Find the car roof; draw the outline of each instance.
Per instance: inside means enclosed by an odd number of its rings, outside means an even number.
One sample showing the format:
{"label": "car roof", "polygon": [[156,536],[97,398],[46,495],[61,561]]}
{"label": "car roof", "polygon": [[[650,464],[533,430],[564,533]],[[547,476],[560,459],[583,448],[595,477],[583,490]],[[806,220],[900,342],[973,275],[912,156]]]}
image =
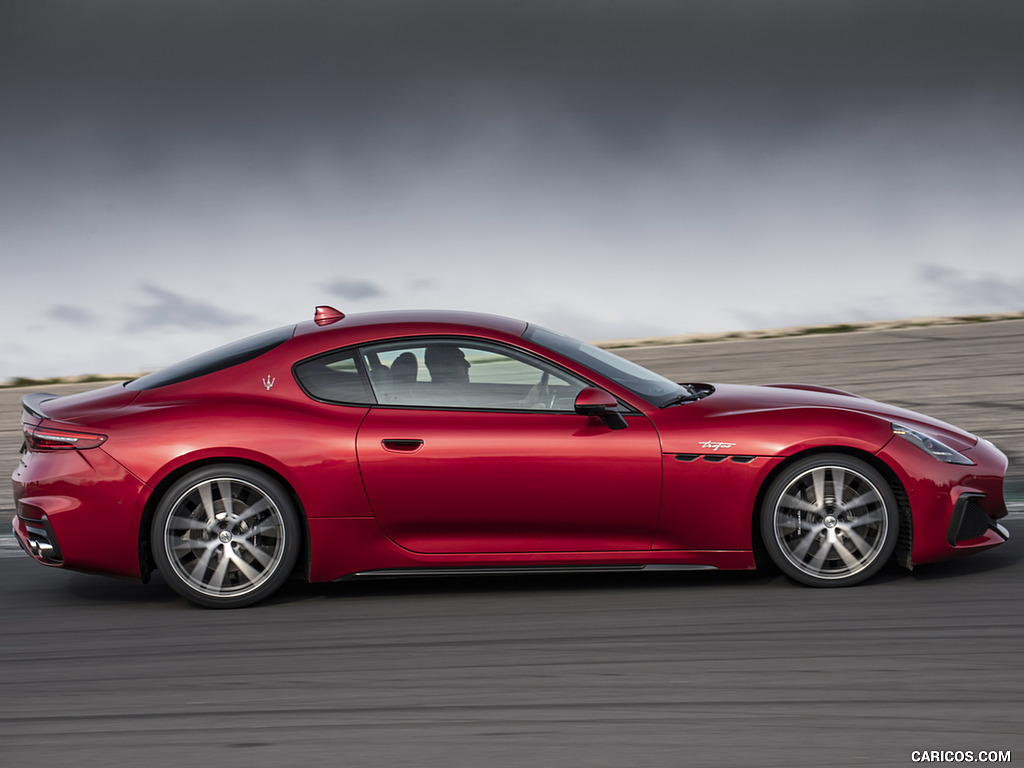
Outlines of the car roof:
{"label": "car roof", "polygon": [[359,313],[346,315],[322,325],[312,320],[301,322],[295,327],[294,338],[324,334],[342,337],[357,337],[361,340],[398,335],[426,333],[453,333],[479,331],[489,332],[519,337],[527,329],[527,322],[493,314],[462,311],[434,310],[395,310]]}

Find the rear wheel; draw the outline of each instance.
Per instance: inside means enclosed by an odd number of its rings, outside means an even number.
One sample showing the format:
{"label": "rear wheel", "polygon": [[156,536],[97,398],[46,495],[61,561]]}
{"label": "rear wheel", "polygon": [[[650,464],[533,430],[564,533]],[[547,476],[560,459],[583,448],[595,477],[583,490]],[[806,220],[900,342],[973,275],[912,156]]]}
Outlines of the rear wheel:
{"label": "rear wheel", "polygon": [[894,552],[898,537],[898,513],[896,499],[890,486],[879,472],[864,461],[842,454],[821,454],[798,461],[781,474],[770,486],[761,510],[761,531],[765,546],[774,563],[791,578],[811,586],[848,586],[868,579],[882,568]]}
{"label": "rear wheel", "polygon": [[151,527],[151,545],[158,569],[173,589],[194,603],[209,607],[238,607],[260,601],[276,591],[291,574],[298,555],[299,527],[295,506],[281,484],[263,473],[243,466],[221,465],[207,467],[188,474],[172,486],[160,501]]}

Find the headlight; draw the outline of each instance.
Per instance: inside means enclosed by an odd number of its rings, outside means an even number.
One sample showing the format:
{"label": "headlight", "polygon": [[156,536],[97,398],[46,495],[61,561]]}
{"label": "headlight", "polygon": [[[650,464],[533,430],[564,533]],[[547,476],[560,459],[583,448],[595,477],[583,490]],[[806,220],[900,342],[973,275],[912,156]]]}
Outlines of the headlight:
{"label": "headlight", "polygon": [[951,464],[970,465],[975,464],[970,459],[936,439],[900,424],[892,423],[891,426],[894,434],[906,440],[934,458],[942,462]]}

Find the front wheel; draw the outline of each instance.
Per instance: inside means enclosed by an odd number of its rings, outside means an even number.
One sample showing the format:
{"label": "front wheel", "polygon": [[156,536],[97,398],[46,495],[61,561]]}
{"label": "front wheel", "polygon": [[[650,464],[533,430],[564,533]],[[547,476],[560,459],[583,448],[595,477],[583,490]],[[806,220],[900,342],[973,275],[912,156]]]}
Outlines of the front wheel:
{"label": "front wheel", "polygon": [[151,530],[151,546],[158,569],[172,588],[190,601],[206,607],[239,607],[264,599],[278,589],[290,575],[297,560],[299,544],[299,525],[294,503],[280,483],[261,472],[243,466],[224,465],[207,467],[188,474],[173,485],[162,498],[157,508]]}
{"label": "front wheel", "polygon": [[882,569],[894,552],[898,540],[899,519],[896,499],[891,487],[878,471],[862,460],[840,454],[821,454],[798,461],[781,474],[770,486],[761,509],[761,531],[765,546],[773,562],[790,578],[811,586],[848,586],[866,580]]}

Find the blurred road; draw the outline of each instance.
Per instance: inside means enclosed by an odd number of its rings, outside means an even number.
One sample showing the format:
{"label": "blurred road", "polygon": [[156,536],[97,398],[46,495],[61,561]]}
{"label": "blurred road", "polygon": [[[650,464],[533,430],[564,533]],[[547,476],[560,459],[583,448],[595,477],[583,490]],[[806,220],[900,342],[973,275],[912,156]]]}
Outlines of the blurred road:
{"label": "blurred road", "polygon": [[[19,768],[72,764],[82,767],[212,765],[222,768],[303,764],[336,768],[581,766],[908,766],[913,750],[1009,750],[1023,756],[1024,666],[1020,650],[1024,629],[1024,518],[1012,518],[1010,543],[977,556],[906,571],[892,569],[868,584],[843,591],[797,587],[776,574],[712,573],[451,579],[288,586],[270,601],[246,610],[218,612],[192,608],[156,578],[149,586],[43,568],[23,556],[0,559],[0,764]],[[625,354],[680,380],[806,381],[837,386],[928,412],[990,437],[1017,461],[1012,481],[1020,488],[1024,322],[627,350]],[[18,446],[16,390],[0,392],[3,462],[13,469]]]}
{"label": "blurred road", "polygon": [[159,582],[147,585],[49,570],[25,558],[0,560],[0,734],[0,763],[17,768],[214,765],[220,768],[296,765],[356,768],[453,766],[595,768],[691,766],[910,766],[912,750],[1011,750],[1018,761],[1024,753],[1024,662],[1021,657],[1024,519],[1009,520],[1012,539],[1001,548],[957,561],[886,573],[868,584],[840,591],[800,587],[775,574],[710,573],[417,580],[288,586],[270,601],[253,608],[222,612],[193,608]]}

